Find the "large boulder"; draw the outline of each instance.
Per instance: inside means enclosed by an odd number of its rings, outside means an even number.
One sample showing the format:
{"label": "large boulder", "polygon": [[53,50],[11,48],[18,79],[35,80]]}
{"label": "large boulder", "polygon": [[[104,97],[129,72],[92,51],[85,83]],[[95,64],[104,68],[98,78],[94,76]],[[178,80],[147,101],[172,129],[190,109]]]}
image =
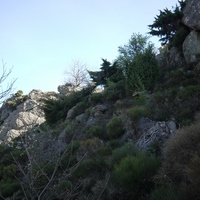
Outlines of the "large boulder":
{"label": "large boulder", "polygon": [[199,32],[195,31],[191,31],[188,35],[184,41],[183,46],[183,53],[186,60],[187,64],[197,64],[200,60],[200,36]]}
{"label": "large boulder", "polygon": [[45,97],[45,93],[39,90],[32,90],[27,97],[22,103],[17,106],[15,110],[10,110],[8,106],[7,111],[5,106],[3,109],[1,109],[0,116],[3,112],[3,119],[2,123],[0,127],[0,142],[9,142],[13,140],[15,138],[19,136],[23,133],[32,128],[45,122],[45,116],[43,110],[40,108],[43,104],[41,100]]}
{"label": "large boulder", "polygon": [[72,108],[68,110],[66,120],[69,119],[74,119],[75,115],[75,110],[76,106],[72,107]]}
{"label": "large boulder", "polygon": [[194,30],[200,30],[200,13],[199,15],[200,7],[200,1],[198,0],[187,0],[186,3],[186,5],[183,12],[184,15],[182,21],[184,24]]}

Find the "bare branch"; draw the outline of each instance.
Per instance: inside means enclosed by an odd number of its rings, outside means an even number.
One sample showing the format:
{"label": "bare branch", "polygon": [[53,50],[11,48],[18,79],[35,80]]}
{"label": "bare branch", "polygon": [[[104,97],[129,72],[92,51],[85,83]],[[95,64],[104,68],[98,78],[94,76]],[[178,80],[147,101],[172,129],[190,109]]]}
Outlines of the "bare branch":
{"label": "bare branch", "polygon": [[66,80],[65,78],[65,83],[71,84],[74,89],[79,88],[77,87],[81,87],[88,84],[89,80],[89,75],[86,69],[86,64],[84,64],[78,60],[76,60],[68,67],[70,68],[66,70],[65,73],[67,76]]}
{"label": "bare branch", "polygon": [[3,85],[5,81],[11,73],[12,72],[12,68],[8,69],[7,70],[6,65],[2,60],[2,73],[0,77],[0,104],[4,101],[7,96],[12,92],[13,86],[16,80],[16,79],[11,80],[10,83],[8,83],[6,88],[4,90]]}

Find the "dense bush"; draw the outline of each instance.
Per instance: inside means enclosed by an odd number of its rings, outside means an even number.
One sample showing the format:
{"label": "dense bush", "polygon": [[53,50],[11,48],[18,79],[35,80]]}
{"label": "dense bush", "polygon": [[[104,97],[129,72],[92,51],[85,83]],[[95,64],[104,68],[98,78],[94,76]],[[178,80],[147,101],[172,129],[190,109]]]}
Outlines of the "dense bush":
{"label": "dense bush", "polygon": [[[78,108],[82,110],[80,111],[83,112],[86,108],[87,107],[84,102],[87,100],[88,102],[89,95],[92,93],[93,87],[89,87],[81,90],[82,91],[73,92],[67,96],[62,96],[58,98],[60,99],[45,99],[44,101],[45,105],[44,105],[43,109],[45,113],[45,116],[47,123],[52,124],[53,124],[61,120],[64,120],[67,114],[68,110],[75,106],[78,102]],[[81,114],[77,108],[77,114]],[[83,108],[81,107],[82,105],[83,107]]]}
{"label": "dense bush", "polygon": [[13,196],[13,194],[19,191],[20,189],[21,191],[21,186],[20,182],[14,179],[11,181],[6,181],[2,183],[0,183],[0,186],[1,196],[5,198],[2,199],[5,199],[7,197]]}
{"label": "dense bush", "polygon": [[131,120],[136,123],[141,117],[147,117],[149,113],[148,107],[146,106],[135,106],[133,107],[132,107],[126,110],[126,113],[128,117],[130,117]]}
{"label": "dense bush", "polygon": [[125,87],[128,94],[132,93],[136,90],[143,91],[144,89],[149,90],[153,90],[155,85],[159,79],[159,71],[153,45],[149,42],[148,43],[148,38],[147,36],[143,36],[140,34],[133,34],[127,45],[125,45],[121,47],[119,47],[119,56],[117,60],[118,64],[121,68],[123,72],[125,80],[124,81]]}
{"label": "dense bush", "polygon": [[105,100],[109,101],[113,101],[115,102],[116,100],[124,98],[126,94],[126,91],[124,90],[125,84],[122,80],[116,83],[112,82],[108,82],[108,86],[105,89],[103,93],[103,98],[104,96]]}
{"label": "dense bush", "polygon": [[90,97],[90,102],[93,104],[102,103],[103,101],[103,97],[102,93],[92,93]]}
{"label": "dense bush", "polygon": [[78,102],[75,106],[73,110],[73,115],[76,116],[77,116],[85,112],[85,111],[90,105],[88,101],[83,100],[83,101]]}
{"label": "dense bush", "polygon": [[122,159],[120,163],[116,165],[115,166],[114,175],[117,186],[118,187],[122,189],[123,193],[127,195],[129,198],[136,199],[142,195],[140,194],[145,194],[149,192],[154,186],[153,181],[153,177],[158,169],[160,165],[160,161],[156,158],[152,156],[150,157],[141,152],[134,157],[129,155]]}
{"label": "dense bush", "polygon": [[115,149],[115,151],[114,149],[111,157],[111,161],[112,165],[118,164],[122,159],[129,155],[132,156],[136,156],[137,152],[138,154],[138,150],[137,148],[134,144],[128,143],[118,148]]}
{"label": "dense bush", "polygon": [[107,134],[110,139],[116,139],[122,136],[125,132],[121,119],[118,117],[115,117],[111,118],[109,122],[106,124],[106,128]]}
{"label": "dense bush", "polygon": [[87,136],[91,138],[92,137],[97,137],[102,139],[105,138],[105,134],[103,128],[97,125],[93,125],[95,126],[90,127],[88,131],[87,132]]}

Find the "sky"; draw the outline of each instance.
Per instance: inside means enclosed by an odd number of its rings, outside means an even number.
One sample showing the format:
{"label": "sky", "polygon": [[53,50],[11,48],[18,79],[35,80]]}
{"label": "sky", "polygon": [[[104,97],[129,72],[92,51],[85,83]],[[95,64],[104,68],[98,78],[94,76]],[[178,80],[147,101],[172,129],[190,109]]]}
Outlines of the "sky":
{"label": "sky", "polygon": [[[14,85],[14,91],[21,90],[27,95],[33,89],[39,89],[45,92],[49,91],[53,91],[57,92],[57,87],[63,84],[66,77],[65,71],[69,70],[74,61],[78,61],[86,65],[87,70],[98,71],[102,62],[101,58],[106,59],[112,63],[118,56],[118,47],[127,44],[130,38],[133,33],[147,34],[149,31],[148,25],[152,24],[157,14],[166,7],[170,9],[177,4],[177,0],[94,0],[0,0],[0,72],[2,75],[3,62],[7,69],[12,68],[12,72],[2,85],[3,87],[14,79],[17,79]],[[156,47],[160,47],[159,37],[151,37],[150,40],[154,43]]]}

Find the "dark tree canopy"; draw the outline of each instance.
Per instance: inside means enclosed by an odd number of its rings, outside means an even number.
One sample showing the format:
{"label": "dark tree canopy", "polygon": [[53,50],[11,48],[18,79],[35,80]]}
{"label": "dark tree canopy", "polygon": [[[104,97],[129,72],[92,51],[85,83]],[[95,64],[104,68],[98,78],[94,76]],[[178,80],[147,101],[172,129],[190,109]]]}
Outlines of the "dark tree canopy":
{"label": "dark tree canopy", "polygon": [[160,14],[156,16],[154,21],[153,24],[149,25],[150,30],[149,34],[154,35],[152,36],[157,36],[161,37],[160,41],[161,41],[163,45],[171,42],[174,36],[179,29],[184,26],[181,22],[181,20],[183,16],[183,10],[185,6],[186,3],[185,0],[181,0],[177,2],[180,4],[178,5],[176,5],[173,10],[168,10],[170,9],[166,8],[162,11],[160,9]]}
{"label": "dark tree canopy", "polygon": [[106,86],[107,85],[107,81],[110,80],[114,82],[116,78],[114,75],[116,74],[118,70],[117,65],[117,64],[115,61],[111,66],[111,63],[105,59],[102,59],[103,63],[101,65],[101,71],[88,71],[89,74],[92,80],[92,81],[96,83],[96,85],[102,85]]}

